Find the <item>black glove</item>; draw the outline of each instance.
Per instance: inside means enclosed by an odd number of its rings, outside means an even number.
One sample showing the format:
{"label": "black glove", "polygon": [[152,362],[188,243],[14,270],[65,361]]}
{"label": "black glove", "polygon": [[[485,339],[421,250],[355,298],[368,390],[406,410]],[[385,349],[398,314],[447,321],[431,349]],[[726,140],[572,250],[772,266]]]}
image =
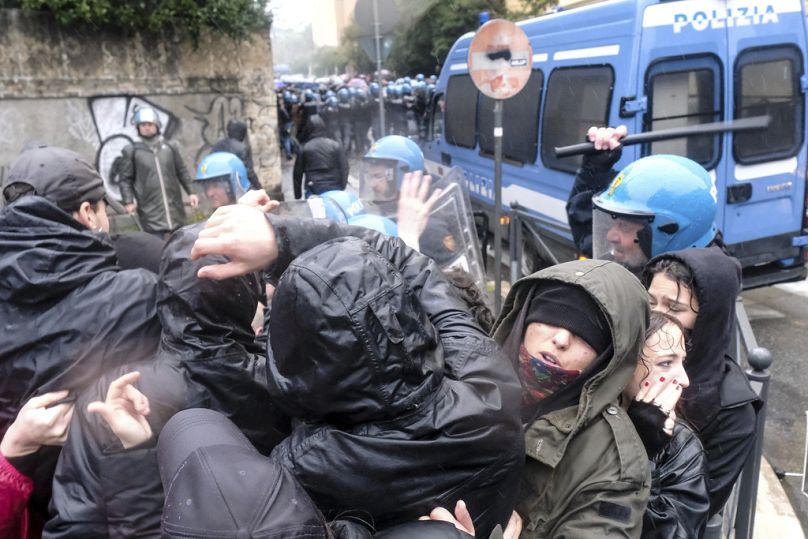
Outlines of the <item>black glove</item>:
{"label": "black glove", "polygon": [[635,427],[644,445],[649,458],[653,458],[657,453],[667,445],[671,438],[669,435],[664,432],[664,425],[669,416],[655,405],[650,403],[633,400],[628,408],[627,412]]}

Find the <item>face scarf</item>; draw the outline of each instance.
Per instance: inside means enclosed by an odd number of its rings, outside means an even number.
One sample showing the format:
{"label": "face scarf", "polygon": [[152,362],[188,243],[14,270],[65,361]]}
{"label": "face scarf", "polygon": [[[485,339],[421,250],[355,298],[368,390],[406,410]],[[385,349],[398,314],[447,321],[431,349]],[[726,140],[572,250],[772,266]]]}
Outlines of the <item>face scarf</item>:
{"label": "face scarf", "polygon": [[541,401],[569,383],[582,373],[577,370],[567,370],[549,363],[538,357],[531,356],[524,345],[520,345],[519,362],[520,377],[524,388],[523,397],[524,404],[534,404]]}

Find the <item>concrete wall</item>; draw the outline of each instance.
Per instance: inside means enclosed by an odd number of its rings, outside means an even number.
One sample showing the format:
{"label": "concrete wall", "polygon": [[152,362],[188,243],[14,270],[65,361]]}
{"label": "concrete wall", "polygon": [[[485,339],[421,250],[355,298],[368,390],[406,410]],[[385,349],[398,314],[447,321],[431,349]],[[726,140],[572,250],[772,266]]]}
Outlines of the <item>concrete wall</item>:
{"label": "concrete wall", "polygon": [[137,136],[131,120],[137,108],[148,105],[156,109],[161,117],[166,137],[179,142],[187,166],[193,170],[215,141],[225,136],[225,125],[231,117],[247,121],[257,176],[268,189],[280,188],[281,177],[271,51],[268,32],[253,35],[251,40],[239,43],[225,37],[203,36],[196,50],[186,41],[169,36],[122,35],[96,31],[66,29],[59,26],[46,14],[28,14],[18,10],[0,9],[0,115],[0,180],[27,141],[36,140],[73,149],[97,164],[111,192],[118,193],[117,186],[108,181],[109,169],[123,146]]}

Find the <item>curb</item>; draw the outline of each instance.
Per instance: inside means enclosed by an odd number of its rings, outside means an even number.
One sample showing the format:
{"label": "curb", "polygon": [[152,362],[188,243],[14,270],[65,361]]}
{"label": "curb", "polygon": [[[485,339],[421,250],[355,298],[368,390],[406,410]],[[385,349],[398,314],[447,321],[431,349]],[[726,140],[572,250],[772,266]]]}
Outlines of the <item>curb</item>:
{"label": "curb", "polygon": [[755,523],[753,535],[753,539],[780,539],[784,538],[795,539],[805,539],[805,535],[788,498],[780,482],[767,459],[763,456],[761,463],[756,505]]}

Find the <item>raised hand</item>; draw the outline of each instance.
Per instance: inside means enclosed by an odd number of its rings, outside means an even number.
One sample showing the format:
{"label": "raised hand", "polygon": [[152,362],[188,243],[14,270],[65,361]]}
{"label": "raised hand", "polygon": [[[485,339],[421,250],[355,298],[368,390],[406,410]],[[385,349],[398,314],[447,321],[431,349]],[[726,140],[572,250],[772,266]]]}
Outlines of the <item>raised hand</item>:
{"label": "raised hand", "polygon": [[132,384],[140,378],[140,372],[135,371],[123,375],[112,382],[107,392],[105,401],[95,401],[88,404],[87,411],[98,414],[108,425],[113,432],[120,440],[124,448],[130,448],[141,444],[149,440],[152,436],[152,431],[146,417],[150,412],[149,402],[146,396],[136,389]]}

